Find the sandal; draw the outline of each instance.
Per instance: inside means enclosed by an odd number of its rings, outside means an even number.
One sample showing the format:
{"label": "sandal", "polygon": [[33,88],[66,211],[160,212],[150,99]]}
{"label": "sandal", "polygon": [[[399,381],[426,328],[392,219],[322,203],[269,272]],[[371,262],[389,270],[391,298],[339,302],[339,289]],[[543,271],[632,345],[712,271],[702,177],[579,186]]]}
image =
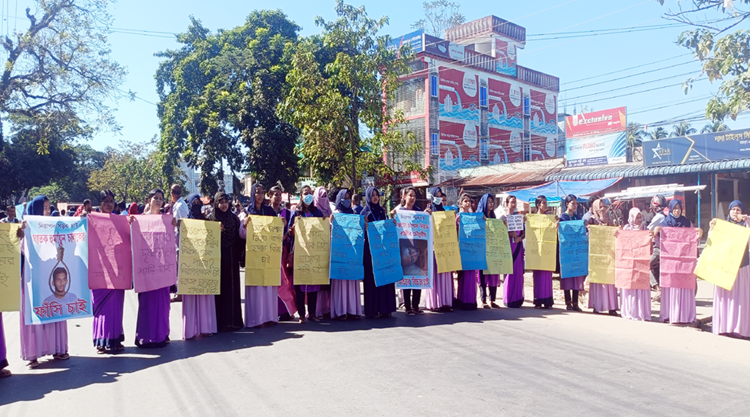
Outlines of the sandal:
{"label": "sandal", "polygon": [[412,310],[407,310],[406,313],[406,315],[410,316],[414,316],[416,313]]}
{"label": "sandal", "polygon": [[4,378],[12,376],[12,374],[10,370],[6,369],[0,369],[0,378]]}
{"label": "sandal", "polygon": [[496,309],[499,308],[500,308],[500,306],[494,302],[491,302],[490,305],[491,307]]}
{"label": "sandal", "polygon": [[415,309],[417,310],[414,310],[414,313],[418,315],[424,315],[424,311],[419,309]]}
{"label": "sandal", "polygon": [[40,364],[39,364],[38,360],[32,360],[27,363],[27,366],[31,369],[37,368]]}
{"label": "sandal", "polygon": [[62,354],[55,354],[53,355],[53,359],[58,360],[66,360],[70,358],[70,357],[68,353],[64,353]]}
{"label": "sandal", "polygon": [[97,350],[97,354],[106,354],[107,352],[106,348],[101,346],[100,346],[96,348]]}
{"label": "sandal", "polygon": [[490,309],[490,307],[487,303],[483,303],[483,309]]}
{"label": "sandal", "polygon": [[311,321],[316,322],[320,322],[321,320],[320,318],[316,316],[313,316],[308,319]]}

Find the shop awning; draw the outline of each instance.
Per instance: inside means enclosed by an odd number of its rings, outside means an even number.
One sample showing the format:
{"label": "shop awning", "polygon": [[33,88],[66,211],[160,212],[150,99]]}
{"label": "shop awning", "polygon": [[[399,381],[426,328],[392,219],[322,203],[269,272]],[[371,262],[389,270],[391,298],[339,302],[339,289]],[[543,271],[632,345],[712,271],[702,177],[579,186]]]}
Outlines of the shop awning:
{"label": "shop awning", "polygon": [[475,177],[468,177],[452,179],[439,184],[436,186],[443,187],[483,188],[508,186],[521,187],[539,184],[546,182],[546,177],[550,172],[548,169],[543,171],[523,171],[490,175],[486,175]]}
{"label": "shop awning", "polygon": [[514,196],[521,201],[528,202],[540,195],[544,195],[548,198],[558,197],[562,198],[569,194],[575,195],[578,197],[586,197],[598,193],[603,190],[610,187],[618,182],[621,178],[610,178],[606,179],[582,181],[554,181],[538,186],[519,190],[509,191],[508,194]]}
{"label": "shop awning", "polygon": [[619,177],[620,178],[655,177],[659,176],[700,173],[742,171],[750,170],[750,158],[726,161],[718,161],[695,164],[658,167],[646,167],[640,162],[619,165],[576,168],[564,169],[558,172],[550,174],[546,177],[547,181],[568,180],[594,180]]}

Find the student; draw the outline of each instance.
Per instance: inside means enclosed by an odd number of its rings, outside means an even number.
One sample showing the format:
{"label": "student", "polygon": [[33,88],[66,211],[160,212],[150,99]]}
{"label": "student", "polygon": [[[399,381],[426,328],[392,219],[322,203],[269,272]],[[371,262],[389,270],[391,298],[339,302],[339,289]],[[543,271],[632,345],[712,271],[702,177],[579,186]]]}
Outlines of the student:
{"label": "student", "polygon": [[650,283],[652,289],[655,293],[652,300],[659,302],[661,298],[660,279],[660,238],[657,233],[653,233],[656,228],[659,227],[666,218],[664,211],[667,206],[666,198],[662,195],[655,195],[652,200],[652,211],[654,215],[646,228],[652,232],[653,240],[652,252],[650,260]]}
{"label": "student", "polygon": [[244,328],[242,315],[241,300],[239,245],[240,236],[239,232],[241,223],[237,216],[230,210],[229,196],[222,192],[217,192],[214,199],[214,210],[209,220],[221,222],[221,261],[220,294],[215,296],[217,328],[219,332],[235,331]]}
{"label": "student", "polygon": [[[477,310],[477,294],[478,270],[460,270],[458,274],[457,299],[456,306],[464,310]],[[468,193],[463,193],[459,198],[458,204],[459,206],[459,213],[456,217],[456,226],[459,227],[460,213],[472,213],[472,198]]]}
{"label": "student", "polygon": [[[584,289],[584,284],[585,276],[580,276],[561,279],[560,286],[564,293],[566,305],[566,309],[569,311],[582,311],[578,305],[579,292]],[[560,222],[579,220],[583,220],[577,215],[578,207],[577,197],[569,193],[564,199],[565,211],[560,217]]]}
{"label": "student", "polygon": [[[420,265],[419,262],[421,258],[420,254],[417,248],[400,238],[402,266],[406,275],[427,275],[427,265]],[[411,316],[425,314],[419,307],[421,296],[421,290],[417,289],[402,289],[406,314]],[[420,207],[416,205],[416,191],[414,187],[406,187],[402,193],[402,198],[399,210],[412,211],[423,211]]]}
{"label": "student", "polygon": [[[365,273],[364,282],[364,308],[365,316],[369,318],[390,318],[397,308],[395,293],[395,284],[389,284],[377,287],[375,282],[373,270],[373,264],[369,244],[369,238],[366,232],[365,250],[364,253],[364,269]],[[373,185],[366,190],[365,197],[365,205],[361,214],[365,218],[366,224],[370,222],[383,221],[388,219],[385,209],[380,204],[380,193]]]}
{"label": "student", "polygon": [[[484,309],[495,308],[499,308],[499,305],[495,304],[497,291],[500,284],[500,274],[487,274],[485,275],[483,270],[478,270],[481,292],[481,299]],[[482,196],[478,204],[478,212],[483,213],[486,219],[495,219],[494,208],[494,197],[490,194],[487,193]],[[487,288],[489,285],[490,305],[487,304]]]}
{"label": "student", "polygon": [[[533,270],[533,284],[534,296],[533,301],[535,308],[540,308],[549,309],[554,305],[553,294],[552,271]],[[544,195],[540,195],[535,200],[535,205],[537,210],[537,214],[547,215],[549,210],[547,200]]]}
{"label": "student", "polygon": [[[362,313],[362,309],[360,299],[360,287],[361,279],[344,280],[338,279],[331,279],[331,317],[343,320],[352,319],[359,320]],[[341,189],[337,195],[334,213],[355,214],[352,207],[351,193],[346,189]]]}
{"label": "student", "polygon": [[294,289],[291,280],[291,272],[288,263],[291,241],[287,238],[291,215],[291,211],[286,206],[282,200],[282,188],[277,185],[271,187],[268,193],[271,208],[277,217],[281,217],[284,225],[284,230],[282,244],[282,249],[281,284],[278,288],[278,293],[277,310],[279,314],[279,321],[291,321],[296,310],[296,306],[294,294]]}
{"label": "student", "polygon": [[6,208],[6,213],[7,217],[3,218],[0,222],[1,223],[20,223],[20,220],[17,218],[16,207],[12,205],[8,205]]}
{"label": "student", "polygon": [[[315,322],[319,322],[320,318],[316,315],[317,310],[318,292],[322,286],[318,285],[295,285],[296,301],[299,318],[300,323],[305,323],[308,319]],[[296,225],[296,218],[301,217],[308,218],[313,217],[320,218],[324,217],[320,210],[316,207],[312,190],[309,186],[303,186],[301,190],[300,201],[295,209],[292,213],[290,221],[291,225],[288,232],[289,236],[292,241],[292,251],[289,255],[293,260],[294,252],[294,236]],[[308,309],[306,313],[306,303]]]}
{"label": "student", "polygon": [[[616,315],[619,308],[618,302],[617,289],[614,284],[607,284],[591,283],[590,286],[588,301],[588,307],[592,309],[594,313],[606,311],[611,315]],[[602,199],[598,199],[593,202],[591,210],[591,216],[589,220],[586,225],[613,226],[612,222],[608,215],[606,207]]]}
{"label": "student", "polygon": [[[649,289],[630,289],[620,288],[621,306],[621,317],[638,321],[650,321],[651,317],[651,301]],[[629,212],[628,224],[624,226],[623,230],[646,230],[646,225],[643,220],[640,210],[634,207]]]}
{"label": "student", "polygon": [[[452,312],[453,310],[452,306],[454,297],[454,293],[453,272],[438,273],[436,260],[433,258],[433,288],[425,291],[425,304],[427,309],[435,311]],[[446,196],[442,191],[440,187],[433,187],[430,191],[431,200],[430,207],[433,213],[441,211],[445,211],[444,205]]]}
{"label": "student", "polygon": [[[317,293],[316,316],[323,318],[330,318],[331,308],[330,304],[331,288],[331,284],[326,285],[321,285]],[[316,188],[314,191],[314,205],[324,217],[329,218],[333,212],[330,205],[330,201],[328,197],[328,192],[326,188],[321,186]]]}
{"label": "student", "polygon": [[[525,237],[525,230],[519,232],[515,231],[509,232],[513,262],[513,273],[506,276],[504,288],[504,306],[511,308],[519,308],[523,305],[524,299],[524,261],[525,251],[523,245],[523,241]],[[508,215],[512,215],[517,214],[517,201],[516,197],[511,195],[506,200],[506,207]],[[505,216],[503,220],[508,220]]]}
{"label": "student", "polygon": [[358,193],[354,193],[352,196],[352,209],[355,215],[356,214],[360,214],[363,209],[362,205],[360,204],[361,200],[361,195]]}

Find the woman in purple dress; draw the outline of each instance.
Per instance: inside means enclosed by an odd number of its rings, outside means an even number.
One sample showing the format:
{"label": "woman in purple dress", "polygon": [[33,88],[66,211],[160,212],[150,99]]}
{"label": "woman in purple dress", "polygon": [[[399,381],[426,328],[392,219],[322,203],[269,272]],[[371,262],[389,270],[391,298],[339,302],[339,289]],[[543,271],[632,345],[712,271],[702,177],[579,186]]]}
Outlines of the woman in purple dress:
{"label": "woman in purple dress", "polygon": [[[564,293],[566,305],[566,310],[571,311],[582,311],[579,305],[579,292],[584,289],[585,276],[581,276],[561,279],[560,282],[560,286]],[[560,217],[560,222],[582,220],[578,213],[578,204],[576,195],[569,194],[564,198],[565,211]]]}
{"label": "woman in purple dress", "polygon": [[[465,310],[477,310],[477,294],[478,270],[462,270],[458,272],[458,279],[456,307]],[[459,228],[460,213],[472,213],[472,197],[468,194],[464,193],[459,198],[458,204],[459,206],[459,214],[456,218],[456,227]]]}
{"label": "woman in purple dress", "polygon": [[[619,308],[618,301],[617,289],[614,284],[610,284],[590,283],[588,307],[592,309],[594,313],[606,311],[611,315],[616,315]],[[609,226],[613,226],[612,222],[607,213],[603,199],[598,199],[592,204],[591,217],[587,223],[588,225]]]}
{"label": "woman in purple dress", "polygon": [[[552,271],[533,270],[533,283],[534,297],[533,301],[535,308],[541,308],[548,309],[552,307],[554,303],[553,298],[553,294]],[[535,200],[535,205],[537,210],[537,214],[548,215],[548,203],[546,197],[543,195],[539,195]]]}
{"label": "woman in purple dress", "polygon": [[244,327],[241,304],[240,265],[240,241],[239,231],[241,223],[237,216],[230,209],[229,198],[226,193],[219,192],[215,195],[213,212],[210,220],[221,222],[221,263],[220,294],[215,296],[217,328],[220,332],[240,330]]}
{"label": "woman in purple dress", "polygon": [[[737,276],[731,289],[727,290],[715,285],[712,330],[714,334],[750,337],[750,255],[746,247],[744,253]],[[727,221],[743,227],[750,227],[747,221],[748,216],[744,212],[743,204],[736,200],[730,203]],[[712,229],[717,219],[713,219],[711,223]]]}
{"label": "woman in purple dress", "polygon": [[[352,319],[356,320],[360,319],[362,312],[360,297],[360,287],[361,279],[345,280],[331,279],[331,317],[343,320]],[[343,189],[338,192],[336,200],[335,213],[354,214],[351,204],[351,194],[348,189]]]}
{"label": "woman in purple dress", "polygon": [[[322,286],[319,285],[294,285],[295,291],[296,305],[299,315],[299,320],[301,324],[309,320],[316,322],[320,321],[320,317],[316,315],[317,311],[318,292]],[[310,218],[311,217],[322,218],[324,217],[320,210],[315,206],[312,191],[308,185],[301,188],[301,196],[300,201],[291,216],[289,229],[288,233],[293,243],[295,230],[295,222],[298,217]],[[292,250],[289,256],[293,257],[294,251],[294,246],[292,246]]]}
{"label": "woman in purple dress", "polygon": [[[452,306],[454,299],[454,293],[453,272],[449,272],[437,273],[437,263],[433,256],[433,288],[425,291],[425,304],[427,309],[435,311],[448,312],[453,312]],[[433,213],[446,210],[443,206],[443,198],[445,197],[440,187],[433,187],[430,191],[431,202],[430,207]]]}
{"label": "woman in purple dress", "polygon": [[[513,273],[506,276],[504,288],[504,306],[511,308],[519,308],[523,305],[524,299],[524,261],[525,251],[523,245],[523,241],[525,237],[525,230],[519,232],[515,231],[509,232],[510,243],[513,262]],[[509,196],[506,200],[506,207],[508,215],[517,214],[517,199],[513,196]]]}
{"label": "woman in purple dress", "polygon": [[[495,308],[500,308],[495,302],[496,300],[497,290],[500,284],[500,274],[485,274],[483,270],[479,270],[478,272],[481,291],[481,299],[484,309]],[[488,193],[482,196],[477,207],[478,212],[483,213],[486,219],[495,219],[494,206],[494,197]],[[489,291],[490,305],[487,304],[487,287],[489,287]]]}
{"label": "woman in purple dress", "polygon": [[[620,288],[621,298],[621,317],[638,321],[650,321],[651,317],[651,302],[650,289],[632,289]],[[629,212],[628,224],[624,226],[623,230],[647,230],[646,225],[643,221],[642,215],[639,209],[634,207]]]}
{"label": "woman in purple dress", "polygon": [[[331,284],[326,285],[321,285],[317,293],[316,316],[323,318],[330,318],[331,314]],[[316,188],[314,191],[314,205],[324,217],[329,218],[333,213],[328,196],[328,192],[326,188],[321,186]]]}
{"label": "woman in purple dress", "polygon": [[[396,303],[396,299],[395,284],[389,284],[377,287],[375,283],[372,258],[369,246],[369,239],[366,233],[366,238],[364,256],[364,269],[365,273],[364,282],[364,308],[365,316],[369,318],[390,318],[397,308]],[[378,191],[375,187],[371,186],[366,190],[365,201],[365,205],[360,215],[364,216],[366,222],[384,221],[388,219],[385,209],[379,204],[380,200],[380,195]]]}

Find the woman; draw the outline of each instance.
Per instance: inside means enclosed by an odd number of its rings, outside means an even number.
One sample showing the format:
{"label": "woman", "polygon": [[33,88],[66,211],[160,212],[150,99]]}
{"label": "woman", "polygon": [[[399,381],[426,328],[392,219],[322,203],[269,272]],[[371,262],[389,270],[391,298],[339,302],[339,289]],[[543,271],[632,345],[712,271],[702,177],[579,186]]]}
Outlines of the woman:
{"label": "woman", "polygon": [[[696,319],[695,290],[682,288],[666,288],[662,285],[660,320],[663,322],[669,322],[673,324],[693,324]],[[677,199],[672,199],[669,204],[669,214],[659,227],[653,229],[654,235],[659,234],[662,227],[694,228],[692,222],[682,215],[683,211],[681,201]],[[698,228],[697,232],[698,240],[702,235],[702,230]]]}
{"label": "woman", "polygon": [[[437,264],[435,258],[433,260],[433,288],[425,291],[425,304],[427,309],[445,312],[453,312],[452,304],[454,297],[454,293],[453,272],[448,272],[438,273]],[[443,204],[444,195],[440,187],[434,187],[430,190],[431,200],[430,208],[433,213],[441,211],[445,211]]]}
{"label": "woman", "polygon": [[[608,311],[610,315],[616,315],[619,308],[618,301],[617,289],[614,284],[610,284],[590,283],[588,302],[588,307],[592,309],[594,313]],[[590,225],[609,226],[613,225],[607,213],[605,204],[602,199],[597,199],[593,204],[591,212],[591,217],[587,224]]]}
{"label": "woman", "polygon": [[[553,294],[552,271],[533,270],[534,297],[533,301],[535,308],[542,308],[547,309],[551,308],[554,303],[553,298]],[[547,215],[549,210],[547,200],[544,195],[540,195],[535,200],[535,205],[537,210],[537,214]]]}
{"label": "woman", "polygon": [[[464,310],[477,310],[477,292],[478,270],[462,270],[458,272],[458,281],[456,306]],[[458,226],[460,219],[460,213],[472,213],[472,198],[468,193],[463,193],[459,198],[458,204],[459,208],[459,215],[456,216],[456,225]]]}
{"label": "woman", "polygon": [[[183,321],[183,339],[188,340],[195,339],[198,335],[209,337],[217,332],[216,308],[214,295],[182,295],[182,301],[183,305],[182,309]],[[206,220],[202,212],[202,208],[203,204],[198,193],[192,193],[185,200],[188,206],[188,218],[198,220]]]}
{"label": "woman", "polygon": [[[258,327],[268,323],[278,323],[278,286],[255,286],[245,285],[245,325],[248,327]],[[248,215],[244,220],[240,229],[240,238],[247,239],[247,233],[246,228],[250,221],[250,215],[276,217],[276,214],[272,208],[264,204],[265,198],[265,191],[263,185],[258,183],[254,183],[251,189],[251,196],[252,200],[246,210]]]}
{"label": "woman", "polygon": [[[327,285],[322,285],[317,293],[316,317],[330,318],[331,310],[330,302],[331,288],[331,284]],[[329,218],[333,213],[331,209],[326,188],[321,186],[316,188],[314,192],[314,205],[324,217]]]}
{"label": "woman", "polygon": [[129,206],[128,213],[130,215],[137,215],[140,213],[138,204],[135,202],[134,202]]}
{"label": "woman", "polygon": [[[140,348],[160,348],[166,346],[169,342],[170,325],[169,321],[170,305],[170,298],[169,285],[162,288],[138,294],[138,310],[135,345]],[[164,202],[164,195],[161,189],[152,189],[146,199],[149,209],[142,215],[161,215],[161,209]],[[128,220],[132,224],[135,218],[131,215]]]}
{"label": "woman", "polygon": [[[364,308],[365,316],[369,318],[381,317],[382,318],[390,318],[396,310],[395,284],[389,284],[377,287],[375,283],[372,258],[369,245],[369,239],[366,233],[366,238],[364,256],[364,269],[365,273],[364,282]],[[378,191],[374,186],[370,186],[366,191],[365,196],[365,205],[361,213],[366,222],[371,222],[387,220],[387,215],[385,209],[379,204],[380,200],[380,196]]]}
{"label": "woman", "polygon": [[12,376],[12,372],[6,368],[9,366],[7,359],[7,352],[4,335],[3,323],[2,319],[2,315],[0,312],[0,378],[4,378]]}
{"label": "woman", "polygon": [[[525,237],[525,230],[519,232],[515,231],[509,233],[513,263],[513,273],[506,276],[504,288],[504,303],[506,307],[513,308],[519,308],[523,305],[524,299],[524,261],[525,251],[523,245],[523,241]],[[506,207],[508,215],[512,215],[517,214],[517,200],[515,196],[509,196],[506,200]]]}
{"label": "woman", "polygon": [[[566,310],[571,311],[582,311],[578,303],[579,294],[584,288],[585,276],[575,277],[565,278],[560,280],[560,287],[564,292],[566,306]],[[577,197],[574,195],[570,194],[565,197],[564,202],[566,210],[560,217],[560,222],[582,220],[578,213],[578,206]]]}
{"label": "woman", "polygon": [[[650,289],[629,289],[621,288],[621,316],[628,319],[640,321],[650,321],[651,317],[651,304]],[[639,209],[634,207],[629,212],[628,224],[624,226],[623,230],[647,230],[646,225],[643,221],[642,215]]]}
{"label": "woman", "polygon": [[213,212],[210,220],[221,222],[221,263],[220,294],[215,296],[215,308],[218,331],[222,332],[239,330],[244,327],[242,318],[240,277],[239,242],[240,236],[239,232],[241,223],[237,217],[230,209],[229,196],[225,193],[219,192],[215,195]]}
{"label": "woman", "polygon": [[[123,317],[125,290],[121,289],[97,289],[92,290],[93,330],[93,342],[98,354],[117,352],[124,350],[122,343],[125,339],[123,325]],[[100,192],[100,209],[103,214],[112,214],[115,207],[115,197],[112,191],[105,190]]]}
{"label": "woman", "polygon": [[[493,308],[500,308],[495,302],[496,300],[497,289],[500,284],[500,274],[485,274],[483,270],[478,270],[481,292],[481,298],[484,309]],[[494,197],[488,193],[482,196],[478,204],[478,212],[483,213],[486,219],[495,219],[494,208]],[[490,305],[487,304],[487,288],[489,285]]]}
{"label": "woman", "polygon": [[[750,306],[750,256],[746,247],[736,279],[730,291],[715,285],[712,330],[714,334],[724,334],[750,338],[750,314],[748,310]],[[727,221],[743,227],[750,227],[747,221],[748,216],[744,213],[744,205],[736,200],[730,203]],[[717,219],[713,219],[711,223],[712,229]]]}
{"label": "woman", "polygon": [[[362,313],[360,298],[360,279],[349,280],[331,279],[331,317],[343,320],[351,319],[358,320]],[[354,214],[351,202],[351,193],[347,189],[343,189],[338,192],[336,200],[335,213]]]}
{"label": "woman", "polygon": [[[402,266],[404,266],[404,271],[405,275],[410,275],[408,268],[411,268],[415,274],[422,274],[423,268],[417,265],[419,254],[418,249],[410,244],[409,247],[401,247],[402,257]],[[411,316],[418,315],[423,315],[424,313],[419,307],[421,296],[421,290],[417,289],[402,289],[404,299],[404,303],[406,314]],[[413,211],[423,211],[420,207],[416,205],[416,190],[412,187],[406,187],[403,191],[402,195],[401,206],[398,210]],[[404,261],[406,259],[406,266]]]}
{"label": "woman", "polygon": [[[67,321],[45,324],[38,324],[26,325],[24,320],[26,307],[26,303],[21,303],[21,314],[19,314],[21,326],[21,347],[22,359],[28,361],[27,366],[35,369],[39,364],[38,359],[47,355],[52,355],[55,360],[69,360],[68,349],[68,342]],[[26,215],[37,216],[51,216],[50,203],[46,196],[42,195],[34,198],[27,206]],[[25,285],[21,285],[22,299],[24,299]]]}
{"label": "woman", "polygon": [[[321,319],[317,315],[317,309],[318,293],[321,287],[320,285],[294,285],[295,291],[296,305],[299,315],[299,323],[305,323],[308,319],[318,323]],[[289,256],[293,260],[294,252],[294,236],[296,224],[295,223],[298,217],[310,218],[311,217],[320,218],[324,217],[321,212],[314,203],[314,198],[310,186],[303,186],[301,190],[300,202],[298,204],[290,219],[291,227],[289,228],[288,235],[292,242],[292,250]],[[308,311],[306,313],[306,299]]]}
{"label": "woman", "polygon": [[292,320],[295,313],[297,312],[293,286],[291,282],[291,278],[292,273],[288,265],[287,261],[291,246],[291,241],[287,238],[291,215],[291,211],[285,207],[282,201],[282,190],[280,186],[276,185],[269,190],[270,206],[276,216],[282,218],[284,226],[284,237],[282,247],[282,265],[281,284],[278,289],[278,295],[277,310],[279,314],[279,321],[288,321]]}

